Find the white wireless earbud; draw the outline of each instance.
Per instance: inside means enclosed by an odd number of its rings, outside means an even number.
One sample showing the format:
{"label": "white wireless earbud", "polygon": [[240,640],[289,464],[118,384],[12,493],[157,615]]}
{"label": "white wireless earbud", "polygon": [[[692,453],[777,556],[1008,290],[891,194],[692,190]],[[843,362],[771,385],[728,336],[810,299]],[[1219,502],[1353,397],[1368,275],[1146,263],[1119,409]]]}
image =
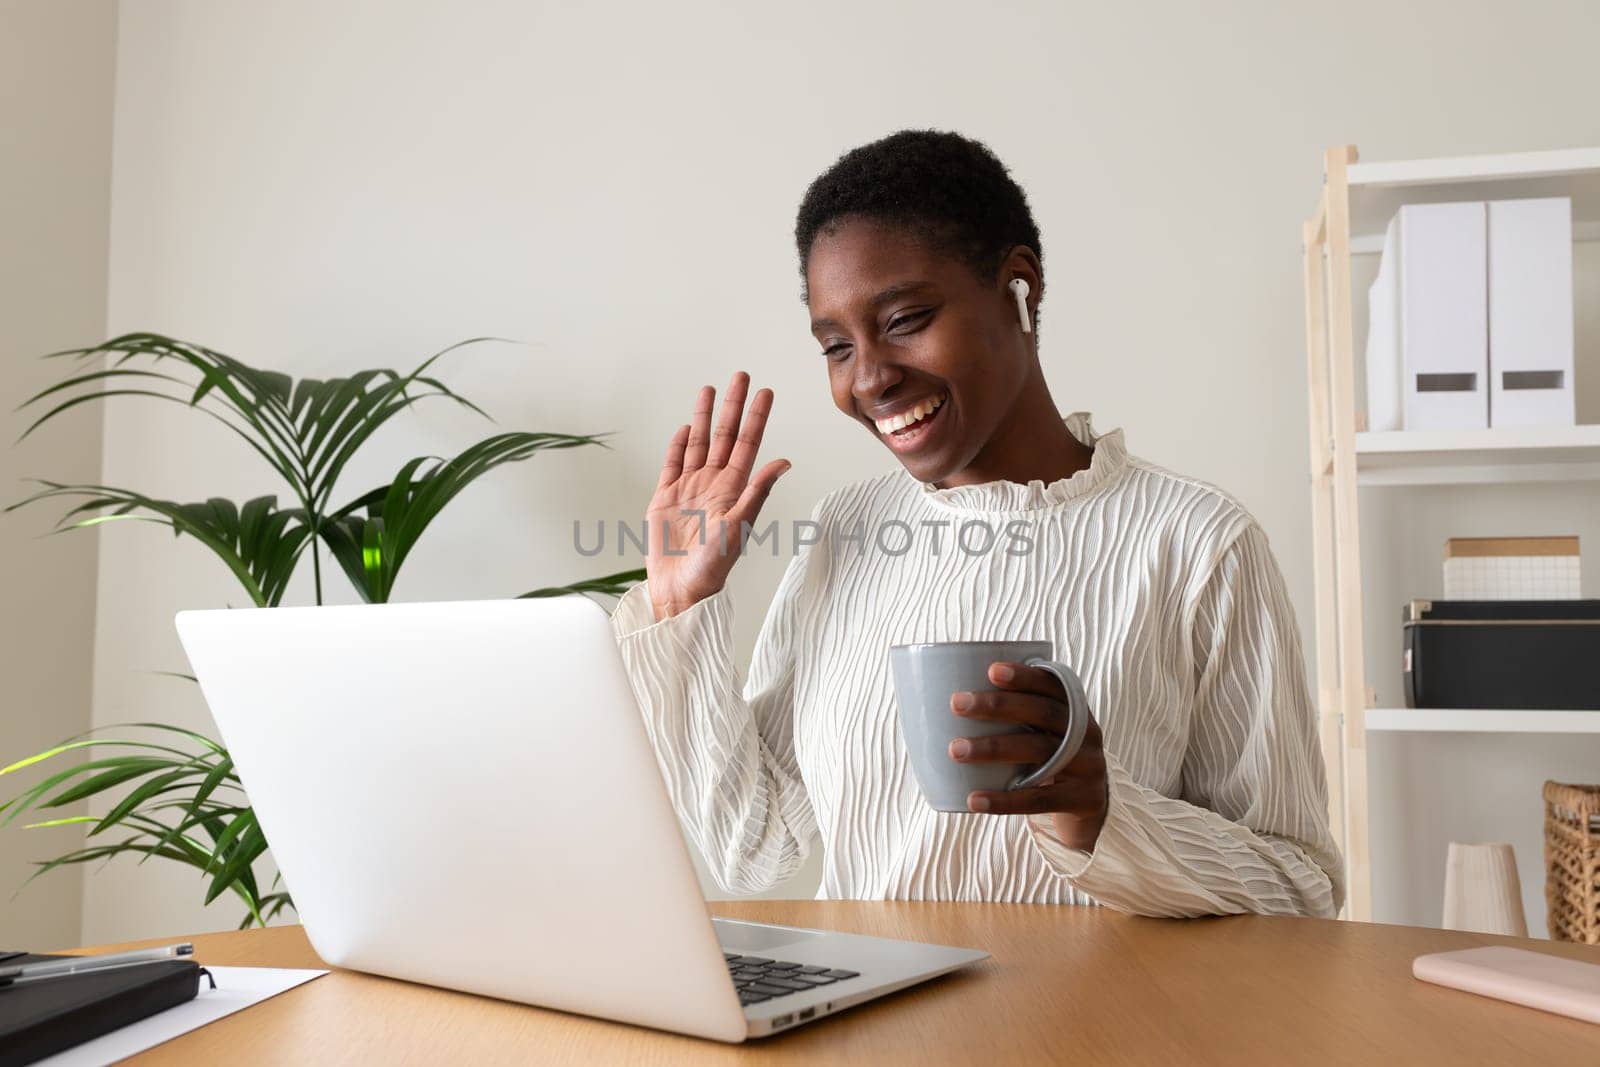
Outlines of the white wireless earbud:
{"label": "white wireless earbud", "polygon": [[1026,299],[1030,291],[1029,285],[1025,279],[1017,278],[1011,281],[1008,287],[1015,296],[1022,330],[1026,333],[1031,332],[1031,324]]}

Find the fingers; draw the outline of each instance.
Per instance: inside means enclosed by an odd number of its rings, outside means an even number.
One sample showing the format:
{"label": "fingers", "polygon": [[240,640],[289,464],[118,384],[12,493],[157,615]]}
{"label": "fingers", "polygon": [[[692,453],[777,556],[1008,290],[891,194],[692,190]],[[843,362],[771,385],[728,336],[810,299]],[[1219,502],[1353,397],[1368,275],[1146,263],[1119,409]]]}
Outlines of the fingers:
{"label": "fingers", "polygon": [[708,450],[711,414],[715,398],[715,389],[707,385],[702,387],[697,396],[696,404],[692,418],[682,468],[687,471],[697,470],[704,465]]}
{"label": "fingers", "polygon": [[1104,812],[1107,800],[1107,786],[1105,778],[1066,778],[1047,786],[1029,789],[998,791],[973,790],[968,797],[968,807],[970,811],[998,814],[1019,814],[1060,813],[1083,816],[1094,816]]}
{"label": "fingers", "polygon": [[[1061,735],[1032,731],[986,736],[955,738],[949,745],[948,754],[955,763],[997,762],[1021,764],[1044,764],[1053,756],[1062,742]],[[1092,739],[1087,731],[1076,757],[1052,779],[1058,781],[1068,778],[1097,779],[1105,775],[1105,758],[1097,730],[1091,722]]]}
{"label": "fingers", "polygon": [[997,762],[1020,764],[1043,764],[1053,756],[1061,743],[1061,736],[1040,732],[1027,732],[954,739],[949,746],[949,756],[957,763]]}
{"label": "fingers", "polygon": [[665,487],[677,479],[683,471],[685,450],[691,428],[687,423],[678,428],[669,442],[657,488]]}
{"label": "fingers", "polygon": [[738,429],[736,442],[727,458],[727,467],[742,480],[748,478],[758,453],[775,396],[770,388],[763,388],[756,393]]}
{"label": "fingers", "polygon": [[951,695],[951,710],[956,715],[971,719],[1031,726],[1060,735],[1066,732],[1068,712],[1066,704],[1061,699],[1029,693],[1000,690],[957,691]]}
{"label": "fingers", "polygon": [[727,463],[736,437],[739,433],[749,381],[749,374],[739,370],[731,377],[711,438],[705,464],[713,468],[722,467]]}
{"label": "fingers", "polygon": [[736,525],[746,522],[753,524],[777,479],[791,467],[789,460],[780,458],[770,461],[747,484],[734,506],[728,512],[727,521]]}
{"label": "fingers", "polygon": [[1053,674],[1041,668],[1010,661],[998,661],[991,664],[987,673],[991,683],[1008,690],[1037,694],[1063,700],[1066,695],[1059,679]]}

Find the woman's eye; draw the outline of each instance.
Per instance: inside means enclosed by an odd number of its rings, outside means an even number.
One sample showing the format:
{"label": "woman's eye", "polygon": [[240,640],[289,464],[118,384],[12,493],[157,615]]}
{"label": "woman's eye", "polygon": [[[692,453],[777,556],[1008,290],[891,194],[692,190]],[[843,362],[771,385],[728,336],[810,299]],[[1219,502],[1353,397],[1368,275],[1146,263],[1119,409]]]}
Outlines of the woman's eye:
{"label": "woman's eye", "polygon": [[900,316],[890,322],[888,329],[892,331],[900,329],[905,326],[919,322],[931,313],[931,309],[925,309]]}
{"label": "woman's eye", "polygon": [[837,344],[828,347],[823,350],[823,354],[830,360],[836,358],[837,355],[845,350],[848,346],[844,344]]}

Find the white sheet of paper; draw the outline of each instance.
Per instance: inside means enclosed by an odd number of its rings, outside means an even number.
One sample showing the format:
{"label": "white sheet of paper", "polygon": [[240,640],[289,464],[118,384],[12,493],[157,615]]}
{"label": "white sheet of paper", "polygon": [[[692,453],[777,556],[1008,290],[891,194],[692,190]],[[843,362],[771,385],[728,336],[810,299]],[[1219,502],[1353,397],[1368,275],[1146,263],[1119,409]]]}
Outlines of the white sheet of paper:
{"label": "white sheet of paper", "polygon": [[324,970],[218,966],[206,968],[216,977],[216,989],[201,975],[199,994],[193,999],[37,1062],[38,1067],[100,1067],[129,1057],[328,973]]}

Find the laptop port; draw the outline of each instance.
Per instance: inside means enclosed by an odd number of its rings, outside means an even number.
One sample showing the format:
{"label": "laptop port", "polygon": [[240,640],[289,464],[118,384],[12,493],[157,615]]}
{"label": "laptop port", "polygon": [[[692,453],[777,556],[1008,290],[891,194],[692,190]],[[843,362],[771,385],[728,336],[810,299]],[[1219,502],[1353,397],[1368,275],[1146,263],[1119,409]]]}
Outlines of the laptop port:
{"label": "laptop port", "polygon": [[816,1011],[815,1007],[809,1007],[798,1012],[798,1019],[802,1021],[814,1018]]}
{"label": "laptop port", "polygon": [[788,1025],[795,1019],[792,1013],[774,1017],[771,1022],[775,1028]]}

